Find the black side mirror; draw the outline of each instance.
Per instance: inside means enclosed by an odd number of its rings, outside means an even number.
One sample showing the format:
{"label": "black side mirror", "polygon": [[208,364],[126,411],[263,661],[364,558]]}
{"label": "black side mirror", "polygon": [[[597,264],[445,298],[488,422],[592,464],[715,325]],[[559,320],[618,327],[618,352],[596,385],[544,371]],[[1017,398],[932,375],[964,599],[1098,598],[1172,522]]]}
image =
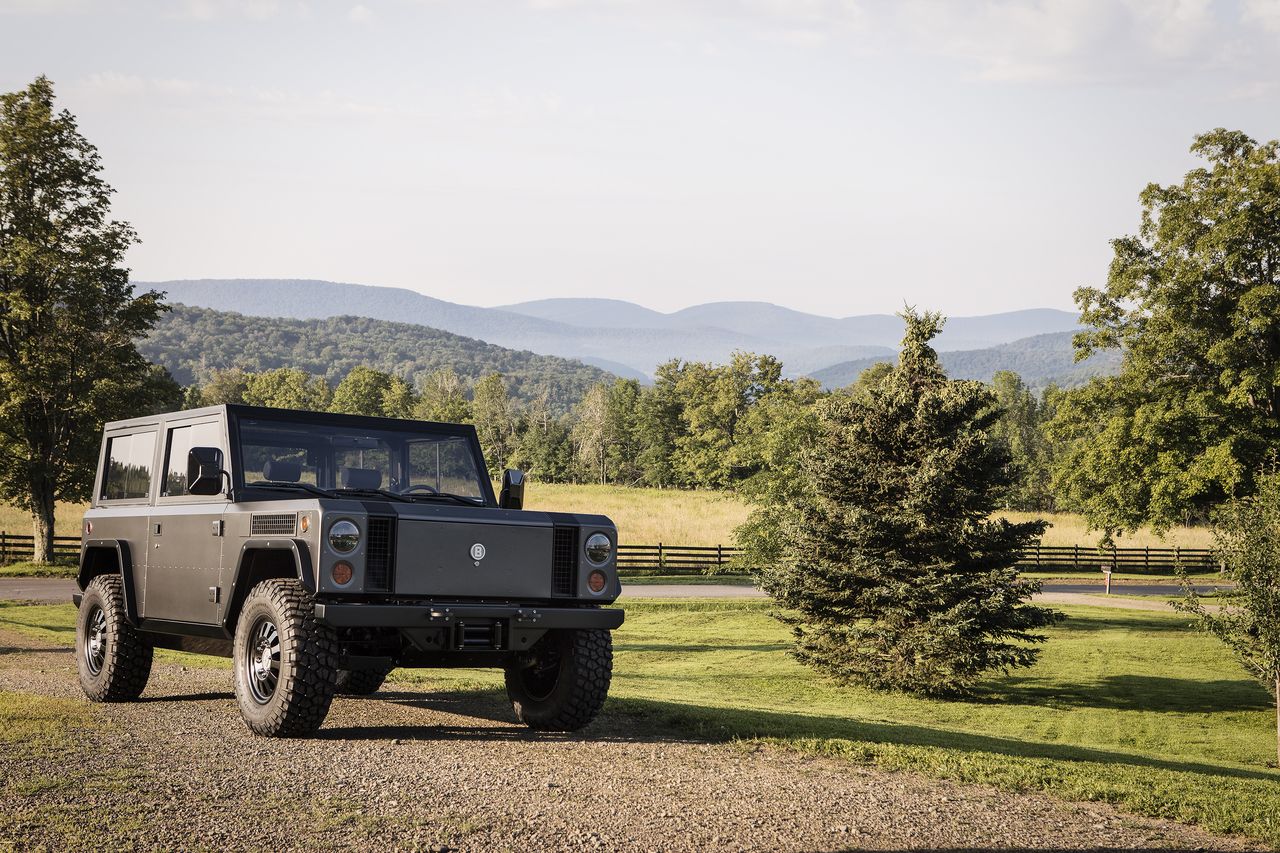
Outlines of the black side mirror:
{"label": "black side mirror", "polygon": [[519,510],[523,507],[525,476],[523,472],[517,469],[504,469],[502,484],[499,500],[500,508]]}
{"label": "black side mirror", "polygon": [[223,456],[220,449],[208,447],[192,447],[188,453],[187,468],[187,493],[194,495],[216,495],[221,493],[225,472],[223,468]]}

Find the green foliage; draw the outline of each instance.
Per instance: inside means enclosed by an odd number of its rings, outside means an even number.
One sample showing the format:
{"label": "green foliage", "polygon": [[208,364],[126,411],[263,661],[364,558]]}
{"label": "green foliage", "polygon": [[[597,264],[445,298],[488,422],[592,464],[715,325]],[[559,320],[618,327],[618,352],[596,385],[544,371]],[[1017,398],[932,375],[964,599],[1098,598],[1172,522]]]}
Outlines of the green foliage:
{"label": "green foliage", "polygon": [[451,366],[445,366],[428,374],[423,382],[420,396],[413,413],[414,417],[423,420],[447,423],[469,423],[471,418],[471,410],[466,395],[463,381]]}
{"label": "green foliage", "polygon": [[357,366],[350,371],[332,392],[331,411],[342,413],[381,417],[407,418],[413,412],[415,401],[413,391],[401,378],[363,366]]}
{"label": "green foliage", "polygon": [[503,375],[495,373],[487,375],[477,382],[473,390],[472,412],[480,443],[490,472],[496,474],[506,467],[515,447],[515,434],[516,424]]}
{"label": "green foliage", "polygon": [[133,342],[151,329],[163,311],[158,293],[134,294],[123,257],[137,236],[128,224],[109,219],[111,188],[101,177],[102,165],[97,149],[80,134],[75,118],[68,111],[55,112],[53,85],[41,76],[23,90],[0,95],[0,446],[0,498],[32,512],[37,562],[50,561],[56,500],[82,501],[90,492],[103,422],[176,406],[182,393],[164,371],[154,368],[141,357]]}
{"label": "green foliage", "polygon": [[1044,403],[1036,398],[1018,375],[1010,371],[1000,371],[993,377],[992,386],[1000,416],[992,427],[992,435],[1004,444],[1009,452],[1011,485],[1005,499],[1006,508],[1031,512],[1054,510],[1054,502],[1051,487],[1051,445],[1046,435],[1044,423],[1049,401],[1056,399],[1056,391],[1047,391]]}
{"label": "green foliage", "polygon": [[243,402],[252,405],[311,411],[324,411],[331,405],[332,393],[327,383],[321,377],[315,377],[295,368],[279,368],[258,374],[246,375],[243,392],[240,396]]}
{"label": "green foliage", "polygon": [[1255,495],[1233,500],[1221,509],[1216,519],[1217,550],[1223,562],[1225,576],[1235,583],[1234,591],[1214,598],[1214,603],[1223,605],[1217,612],[1208,611],[1184,577],[1185,596],[1175,606],[1198,617],[1201,627],[1227,645],[1247,671],[1275,693],[1277,712],[1277,762],[1280,763],[1280,474],[1270,473],[1259,478]]}
{"label": "green foliage", "polygon": [[489,373],[501,373],[513,398],[527,402],[545,394],[554,413],[565,414],[591,384],[611,378],[608,373],[573,360],[512,350],[424,326],[352,317],[301,320],[261,317],[176,305],[138,345],[145,357],[166,367],[183,384],[208,385],[216,371],[237,368],[254,374],[284,366],[322,377],[334,387],[356,366],[365,366],[402,378],[410,388],[428,385],[429,376],[448,367],[468,386]]}
{"label": "green foliage", "polygon": [[1263,463],[1280,440],[1280,200],[1280,142],[1259,144],[1242,133],[1219,129],[1197,137],[1191,150],[1208,162],[1174,186],[1149,185],[1141,194],[1143,211],[1138,234],[1113,240],[1114,255],[1105,289],[1081,288],[1075,295],[1085,324],[1093,328],[1076,336],[1077,357],[1115,348],[1124,352],[1122,374],[1063,396],[1051,429],[1065,447],[1055,467],[1054,486],[1097,527],[1106,531],[1130,530],[1147,521],[1160,529],[1195,516],[1202,518],[1228,497],[1249,495]]}
{"label": "green foliage", "polygon": [[732,453],[740,423],[754,404],[776,389],[781,381],[782,363],[771,356],[734,352],[728,364],[720,366],[697,362],[686,363],[676,384],[676,391],[684,401],[682,416],[686,428],[675,441],[678,452],[678,468],[695,487],[726,488],[736,479],[732,461]]}
{"label": "green foliage", "polygon": [[905,313],[907,329],[897,367],[864,394],[831,395],[818,403],[814,441],[800,456],[799,481],[789,494],[769,501],[782,533],[779,560],[761,570],[762,586],[788,610],[782,616],[794,629],[798,659],[842,680],[874,687],[935,695],[963,694],[987,671],[1031,666],[1039,652],[1028,644],[1044,639],[1034,631],[1053,622],[1055,613],[1027,603],[1038,584],[1019,580],[1015,567],[1020,552],[1045,530],[1043,521],[1014,524],[989,517],[1011,484],[1008,449],[991,434],[998,416],[993,393],[979,382],[947,380],[929,343],[942,326],[940,315]]}
{"label": "green foliage", "polygon": [[634,430],[639,440],[638,465],[646,484],[657,487],[679,486],[681,480],[676,464],[677,440],[684,432],[682,399],[677,389],[680,376],[680,361],[672,360],[658,366],[655,372],[654,383],[647,388],[637,404]]}

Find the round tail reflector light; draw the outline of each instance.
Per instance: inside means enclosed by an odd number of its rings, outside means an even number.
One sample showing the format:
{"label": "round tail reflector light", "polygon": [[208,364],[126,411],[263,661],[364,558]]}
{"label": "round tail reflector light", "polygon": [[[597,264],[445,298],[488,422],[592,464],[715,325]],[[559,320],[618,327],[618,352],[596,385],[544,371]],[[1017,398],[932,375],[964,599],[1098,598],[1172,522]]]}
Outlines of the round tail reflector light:
{"label": "round tail reflector light", "polygon": [[588,589],[593,593],[599,593],[603,591],[606,585],[607,581],[606,575],[602,572],[597,570],[590,573],[587,580]]}
{"label": "round tail reflector light", "polygon": [[345,561],[339,561],[332,566],[331,573],[332,578],[335,584],[340,585],[344,585],[350,582],[353,576],[353,568],[351,564]]}

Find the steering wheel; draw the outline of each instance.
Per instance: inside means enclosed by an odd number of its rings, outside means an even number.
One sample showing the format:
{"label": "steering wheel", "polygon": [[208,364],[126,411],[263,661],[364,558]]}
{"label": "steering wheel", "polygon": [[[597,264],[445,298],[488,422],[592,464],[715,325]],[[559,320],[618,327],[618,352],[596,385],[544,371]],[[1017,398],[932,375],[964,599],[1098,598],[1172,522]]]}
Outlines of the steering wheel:
{"label": "steering wheel", "polygon": [[434,495],[439,494],[438,490],[431,486],[426,484],[415,484],[407,487],[400,493],[405,494],[410,494],[419,491],[425,491],[426,493]]}

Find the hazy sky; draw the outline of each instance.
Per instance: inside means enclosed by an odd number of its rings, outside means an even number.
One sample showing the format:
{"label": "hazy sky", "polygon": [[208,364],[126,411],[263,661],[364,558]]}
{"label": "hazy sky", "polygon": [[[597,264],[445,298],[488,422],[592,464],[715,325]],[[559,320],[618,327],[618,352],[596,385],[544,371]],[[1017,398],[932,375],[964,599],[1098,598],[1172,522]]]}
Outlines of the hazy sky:
{"label": "hazy sky", "polygon": [[553,296],[608,296],[667,310],[722,299],[765,300],[829,315],[892,311],[908,302],[958,315],[1037,306],[1070,307],[1073,288],[1104,281],[1111,238],[1135,230],[1143,184],[1176,181],[1194,162],[1186,150],[1196,133],[1223,125],[1269,140],[1280,133],[1280,0],[1067,0],[1038,2],[709,0],[705,2],[394,0],[388,2],[0,0],[0,90],[15,90],[44,72],[103,156],[117,194],[116,215],[131,221],[145,241],[130,256],[135,278],[306,277],[408,287],[452,301],[489,305]]}

